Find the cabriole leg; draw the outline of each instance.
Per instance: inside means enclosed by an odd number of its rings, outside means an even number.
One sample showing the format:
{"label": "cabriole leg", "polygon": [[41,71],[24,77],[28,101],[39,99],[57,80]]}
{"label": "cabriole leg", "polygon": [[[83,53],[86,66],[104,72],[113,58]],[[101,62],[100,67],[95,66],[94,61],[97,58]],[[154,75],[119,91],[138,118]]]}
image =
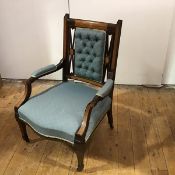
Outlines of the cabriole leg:
{"label": "cabriole leg", "polygon": [[27,134],[26,125],[25,123],[19,120],[18,123],[18,124],[20,128],[23,140],[27,141],[25,142],[30,142]]}
{"label": "cabriole leg", "polygon": [[22,136],[23,140],[27,141],[25,142],[30,142],[27,134],[26,125],[23,121],[19,120],[18,115],[17,113],[16,115],[16,119],[18,123]]}
{"label": "cabriole leg", "polygon": [[113,121],[112,108],[112,104],[110,109],[107,113],[108,118],[108,122],[109,124],[111,129],[115,128],[114,127],[113,125]]}
{"label": "cabriole leg", "polygon": [[86,145],[85,144],[81,144],[75,143],[74,148],[75,148],[75,152],[77,157],[78,163],[77,171],[82,171],[84,167],[84,159],[85,149]]}

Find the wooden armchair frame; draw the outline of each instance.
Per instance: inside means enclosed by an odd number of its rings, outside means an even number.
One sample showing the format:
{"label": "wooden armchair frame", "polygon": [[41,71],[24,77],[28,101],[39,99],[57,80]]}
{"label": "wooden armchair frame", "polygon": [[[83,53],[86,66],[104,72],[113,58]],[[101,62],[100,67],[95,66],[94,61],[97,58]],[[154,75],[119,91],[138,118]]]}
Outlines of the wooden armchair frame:
{"label": "wooden armchair frame", "polygon": [[[63,81],[67,81],[70,79],[79,80],[100,87],[104,85],[105,74],[107,73],[107,79],[115,80],[116,67],[117,63],[118,52],[120,40],[122,21],[118,20],[117,24],[108,23],[76,19],[69,18],[69,14],[64,15],[64,29],[63,52],[63,59],[56,65],[56,69],[50,72],[44,73],[39,76],[35,77],[31,77],[25,81],[25,90],[24,97],[20,101],[14,108],[15,112],[15,117],[17,121],[22,134],[22,138],[27,142],[29,142],[29,140],[26,129],[26,123],[19,119],[18,109],[25,103],[29,100],[31,94],[32,88],[32,83],[39,78],[52,73],[61,69],[63,70]],[[84,78],[74,75],[74,69],[71,73],[71,64],[74,65],[74,39],[71,35],[71,30],[75,29],[76,27],[94,29],[102,30],[106,32],[105,58],[103,65],[103,78],[102,82],[98,82]],[[87,105],[85,110],[84,115],[82,122],[75,135],[74,145],[72,145],[76,153],[78,161],[78,166],[77,170],[80,171],[82,170],[84,166],[83,162],[86,144],[85,139],[86,134],[89,124],[92,109],[94,108],[99,101],[103,100],[103,97],[96,95],[91,102]],[[111,129],[113,128],[112,104],[112,103],[110,109],[107,113],[108,119],[109,124]],[[111,97],[113,97],[114,82],[111,91],[106,95]],[[110,40],[109,42],[109,38],[111,38]]]}

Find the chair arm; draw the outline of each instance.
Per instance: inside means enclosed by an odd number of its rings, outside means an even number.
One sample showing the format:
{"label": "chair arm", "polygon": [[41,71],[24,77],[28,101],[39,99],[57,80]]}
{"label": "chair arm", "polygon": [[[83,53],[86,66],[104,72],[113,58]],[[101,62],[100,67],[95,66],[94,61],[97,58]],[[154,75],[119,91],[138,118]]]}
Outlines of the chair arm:
{"label": "chair arm", "polygon": [[32,77],[37,79],[41,77],[52,73],[59,70],[59,69],[63,68],[63,60],[65,59],[61,59],[59,63],[56,65],[52,64],[45,67],[39,69],[33,72],[31,76]]}
{"label": "chair arm", "polygon": [[57,69],[56,65],[52,64],[50,64],[50,65],[43,67],[35,71],[31,74],[31,78],[32,77],[36,78],[41,76],[47,73],[49,73],[53,71],[56,71]]}
{"label": "chair arm", "polygon": [[41,77],[52,73],[59,70],[59,69],[63,68],[63,60],[62,58],[58,64],[53,66],[48,66],[50,67],[49,69],[47,65],[47,68],[42,68],[37,72],[31,73],[33,74],[30,78],[25,81],[24,80],[25,87],[25,91],[23,96],[20,101],[16,104],[14,108],[16,113],[18,109],[21,105],[22,105],[27,102],[30,97],[32,90],[32,83],[36,80]]}
{"label": "chair arm", "polygon": [[87,105],[85,110],[83,119],[81,124],[75,135],[75,142],[78,143],[83,143],[85,142],[85,138],[86,134],[89,124],[89,122],[92,110],[96,105],[96,104],[104,98],[101,97],[96,95],[90,103],[87,104],[89,105]]}
{"label": "chair arm", "polygon": [[103,98],[107,96],[107,94],[108,96],[111,91],[113,87],[113,80],[112,79],[108,79],[104,85],[97,91],[96,95],[102,97]]}
{"label": "chair arm", "polygon": [[79,143],[83,143],[85,142],[85,138],[86,134],[89,124],[91,114],[92,110],[96,105],[99,101],[103,100],[106,96],[110,95],[113,88],[113,81],[112,79],[108,79],[104,85],[97,91],[96,95],[91,102],[87,105],[85,110],[83,119],[81,124],[75,135],[75,142]]}

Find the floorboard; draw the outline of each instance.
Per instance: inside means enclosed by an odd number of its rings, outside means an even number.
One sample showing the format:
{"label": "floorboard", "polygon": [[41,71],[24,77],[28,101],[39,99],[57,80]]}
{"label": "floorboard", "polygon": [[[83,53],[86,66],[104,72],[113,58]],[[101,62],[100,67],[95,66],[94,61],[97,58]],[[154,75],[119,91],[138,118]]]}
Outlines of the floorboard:
{"label": "floorboard", "polygon": [[[119,85],[115,87],[113,101],[114,130],[110,130],[106,116],[101,124],[97,129],[92,137],[85,155],[85,167],[82,173],[76,171],[77,162],[75,154],[69,146],[63,142],[47,140],[41,138],[28,127],[29,136],[32,141],[31,143],[25,143],[21,138],[20,131],[14,117],[13,107],[22,96],[24,92],[24,87],[22,83],[18,82],[3,81],[3,85],[0,89],[0,175],[53,175],[57,174],[62,175],[84,175],[88,174],[95,175],[175,175],[175,98],[175,89],[171,88],[165,88],[157,89],[138,86],[129,86]],[[36,94],[58,83],[54,81],[39,81],[34,83],[32,95]]]}

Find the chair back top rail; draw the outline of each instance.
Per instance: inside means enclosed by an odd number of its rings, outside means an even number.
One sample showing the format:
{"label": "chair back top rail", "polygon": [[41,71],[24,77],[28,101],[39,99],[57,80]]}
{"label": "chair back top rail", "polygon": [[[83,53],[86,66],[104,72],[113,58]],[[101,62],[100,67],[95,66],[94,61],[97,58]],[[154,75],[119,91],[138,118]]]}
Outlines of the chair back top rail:
{"label": "chair back top rail", "polygon": [[103,30],[107,32],[109,34],[111,34],[115,32],[115,30],[116,24],[101,22],[86,20],[79,19],[75,19],[69,18],[69,21],[68,19],[71,28],[77,28],[75,27],[85,28],[94,29]]}

